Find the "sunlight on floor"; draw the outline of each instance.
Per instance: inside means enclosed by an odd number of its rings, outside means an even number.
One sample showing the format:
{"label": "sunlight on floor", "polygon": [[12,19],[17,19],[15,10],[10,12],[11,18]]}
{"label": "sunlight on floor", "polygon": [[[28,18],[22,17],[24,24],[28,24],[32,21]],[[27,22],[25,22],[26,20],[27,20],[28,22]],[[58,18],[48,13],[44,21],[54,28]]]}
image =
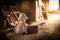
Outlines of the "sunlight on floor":
{"label": "sunlight on floor", "polygon": [[55,32],[56,28],[58,28],[60,23],[60,14],[52,14],[48,16],[48,19],[46,24],[49,31],[51,33]]}

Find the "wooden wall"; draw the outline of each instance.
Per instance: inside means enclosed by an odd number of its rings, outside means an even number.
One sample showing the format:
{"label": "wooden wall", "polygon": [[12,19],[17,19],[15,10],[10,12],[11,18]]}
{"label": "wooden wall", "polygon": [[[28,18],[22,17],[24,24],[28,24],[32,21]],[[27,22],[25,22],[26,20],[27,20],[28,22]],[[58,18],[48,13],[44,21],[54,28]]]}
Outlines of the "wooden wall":
{"label": "wooden wall", "polygon": [[28,17],[27,23],[29,24],[30,22],[35,21],[36,17],[35,18],[36,11],[35,13],[36,7],[35,0],[34,1],[30,1],[26,0],[28,1],[24,1],[16,2],[17,3],[13,6],[15,6],[19,9],[21,13],[25,13]]}

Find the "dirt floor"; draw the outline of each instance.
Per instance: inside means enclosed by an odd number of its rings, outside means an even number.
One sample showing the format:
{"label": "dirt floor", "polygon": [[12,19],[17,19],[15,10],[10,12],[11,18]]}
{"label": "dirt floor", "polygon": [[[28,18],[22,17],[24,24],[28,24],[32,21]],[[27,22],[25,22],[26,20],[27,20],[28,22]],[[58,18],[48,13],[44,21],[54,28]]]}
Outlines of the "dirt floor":
{"label": "dirt floor", "polygon": [[[48,20],[42,24],[38,25],[38,32],[34,34],[28,34],[30,33],[24,34],[19,34],[21,35],[16,34],[13,32],[8,33],[7,36],[10,40],[60,40],[60,14],[52,14],[48,16]],[[31,32],[32,32],[32,31],[31,30]]]}

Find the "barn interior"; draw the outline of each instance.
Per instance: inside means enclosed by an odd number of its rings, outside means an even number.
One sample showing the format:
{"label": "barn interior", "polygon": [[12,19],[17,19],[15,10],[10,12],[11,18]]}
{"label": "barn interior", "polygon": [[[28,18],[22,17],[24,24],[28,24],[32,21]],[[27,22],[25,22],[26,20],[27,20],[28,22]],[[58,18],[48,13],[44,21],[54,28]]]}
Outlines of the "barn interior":
{"label": "barn interior", "polygon": [[[0,39],[3,40],[60,40],[60,0],[0,0]],[[26,20],[26,22],[28,25],[27,29],[27,33],[25,33],[19,34],[15,33],[15,28],[17,27],[16,23],[18,22],[19,14],[21,14],[22,13],[27,14],[25,15],[29,18]],[[23,30],[21,29],[20,29],[18,30]]]}

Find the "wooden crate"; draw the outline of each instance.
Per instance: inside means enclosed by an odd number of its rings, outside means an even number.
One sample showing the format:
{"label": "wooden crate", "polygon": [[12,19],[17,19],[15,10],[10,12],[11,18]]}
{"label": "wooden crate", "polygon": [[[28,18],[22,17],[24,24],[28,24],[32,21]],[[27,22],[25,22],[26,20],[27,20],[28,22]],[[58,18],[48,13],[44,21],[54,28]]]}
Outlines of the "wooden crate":
{"label": "wooden crate", "polygon": [[29,26],[27,30],[29,34],[34,34],[38,32],[38,26]]}

